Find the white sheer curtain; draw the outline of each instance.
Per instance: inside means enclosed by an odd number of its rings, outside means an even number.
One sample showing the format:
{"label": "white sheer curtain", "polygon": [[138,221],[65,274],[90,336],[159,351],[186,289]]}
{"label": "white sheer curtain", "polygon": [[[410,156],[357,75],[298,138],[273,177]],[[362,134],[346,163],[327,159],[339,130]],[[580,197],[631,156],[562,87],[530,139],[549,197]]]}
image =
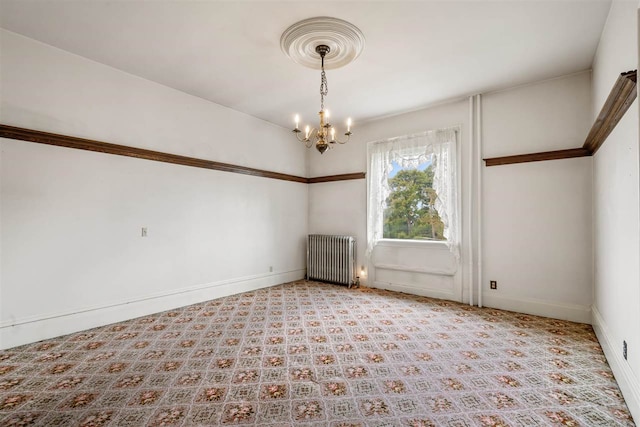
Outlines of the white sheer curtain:
{"label": "white sheer curtain", "polygon": [[368,156],[369,160],[368,171],[367,240],[367,257],[369,257],[376,243],[383,238],[383,214],[386,207],[386,201],[390,192],[388,180],[393,161],[403,168],[414,168],[430,159],[432,160],[434,175],[433,187],[437,195],[435,207],[444,225],[444,236],[451,252],[458,258],[460,239],[459,222],[457,160],[457,135],[460,128],[449,128],[373,142],[368,145]]}

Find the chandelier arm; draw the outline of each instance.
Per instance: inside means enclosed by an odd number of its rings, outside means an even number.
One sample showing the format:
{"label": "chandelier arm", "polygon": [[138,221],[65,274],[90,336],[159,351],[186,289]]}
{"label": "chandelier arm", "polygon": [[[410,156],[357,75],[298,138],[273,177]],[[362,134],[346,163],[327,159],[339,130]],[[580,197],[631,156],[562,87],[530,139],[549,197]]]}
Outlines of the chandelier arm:
{"label": "chandelier arm", "polygon": [[302,132],[298,129],[294,129],[293,131],[298,141],[303,142],[305,141],[305,138],[300,136]]}
{"label": "chandelier arm", "polygon": [[[309,130],[308,137],[301,136],[303,133],[303,131],[294,129],[293,131],[295,134],[298,141],[303,142],[304,142],[308,149],[309,148],[314,144],[313,138],[317,131],[316,128],[313,128]],[[317,136],[314,138],[317,139]]]}
{"label": "chandelier arm", "polygon": [[335,142],[341,144],[346,144],[349,140],[352,133],[350,132],[345,133],[345,134],[347,138],[343,141],[340,140],[336,138],[333,142]]}

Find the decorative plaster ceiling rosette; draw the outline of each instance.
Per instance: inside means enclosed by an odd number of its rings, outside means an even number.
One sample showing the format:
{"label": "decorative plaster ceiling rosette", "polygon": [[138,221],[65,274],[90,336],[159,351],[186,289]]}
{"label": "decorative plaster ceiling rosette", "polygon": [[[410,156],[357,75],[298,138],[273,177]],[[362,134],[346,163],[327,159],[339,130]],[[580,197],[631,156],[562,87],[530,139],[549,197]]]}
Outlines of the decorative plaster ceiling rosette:
{"label": "decorative plaster ceiling rosette", "polygon": [[363,33],[355,26],[347,21],[330,17],[315,17],[300,21],[292,25],[282,34],[280,42],[282,51],[297,63],[313,69],[320,69],[320,56],[315,50],[318,45],[329,45],[330,51],[325,57],[325,69],[332,69],[339,68],[350,63],[358,57],[364,48],[365,40]]}

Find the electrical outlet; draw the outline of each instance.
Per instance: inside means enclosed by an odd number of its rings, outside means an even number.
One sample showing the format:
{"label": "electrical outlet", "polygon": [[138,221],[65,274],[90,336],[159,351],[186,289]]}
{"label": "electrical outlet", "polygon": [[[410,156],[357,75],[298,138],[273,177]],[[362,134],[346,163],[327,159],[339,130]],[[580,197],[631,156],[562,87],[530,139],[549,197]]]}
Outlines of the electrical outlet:
{"label": "electrical outlet", "polygon": [[147,237],[147,229],[146,227],[142,227],[141,232],[141,237]]}
{"label": "electrical outlet", "polygon": [[490,280],[490,289],[495,290],[497,290],[497,281],[492,280],[491,282]]}
{"label": "electrical outlet", "polygon": [[273,272],[273,266],[270,266],[269,268],[269,272]]}
{"label": "electrical outlet", "polygon": [[626,361],[627,359],[627,345],[626,341],[623,340],[623,356]]}

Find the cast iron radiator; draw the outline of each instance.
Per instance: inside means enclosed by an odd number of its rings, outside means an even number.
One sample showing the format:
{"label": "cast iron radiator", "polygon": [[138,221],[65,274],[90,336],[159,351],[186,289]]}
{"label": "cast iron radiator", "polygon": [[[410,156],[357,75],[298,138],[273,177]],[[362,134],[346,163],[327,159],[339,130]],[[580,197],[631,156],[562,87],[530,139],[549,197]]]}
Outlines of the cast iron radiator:
{"label": "cast iron radiator", "polygon": [[347,285],[350,286],[355,283],[356,277],[356,245],[355,238],[351,236],[327,235],[323,235],[314,234],[308,236],[307,257],[307,279]]}

